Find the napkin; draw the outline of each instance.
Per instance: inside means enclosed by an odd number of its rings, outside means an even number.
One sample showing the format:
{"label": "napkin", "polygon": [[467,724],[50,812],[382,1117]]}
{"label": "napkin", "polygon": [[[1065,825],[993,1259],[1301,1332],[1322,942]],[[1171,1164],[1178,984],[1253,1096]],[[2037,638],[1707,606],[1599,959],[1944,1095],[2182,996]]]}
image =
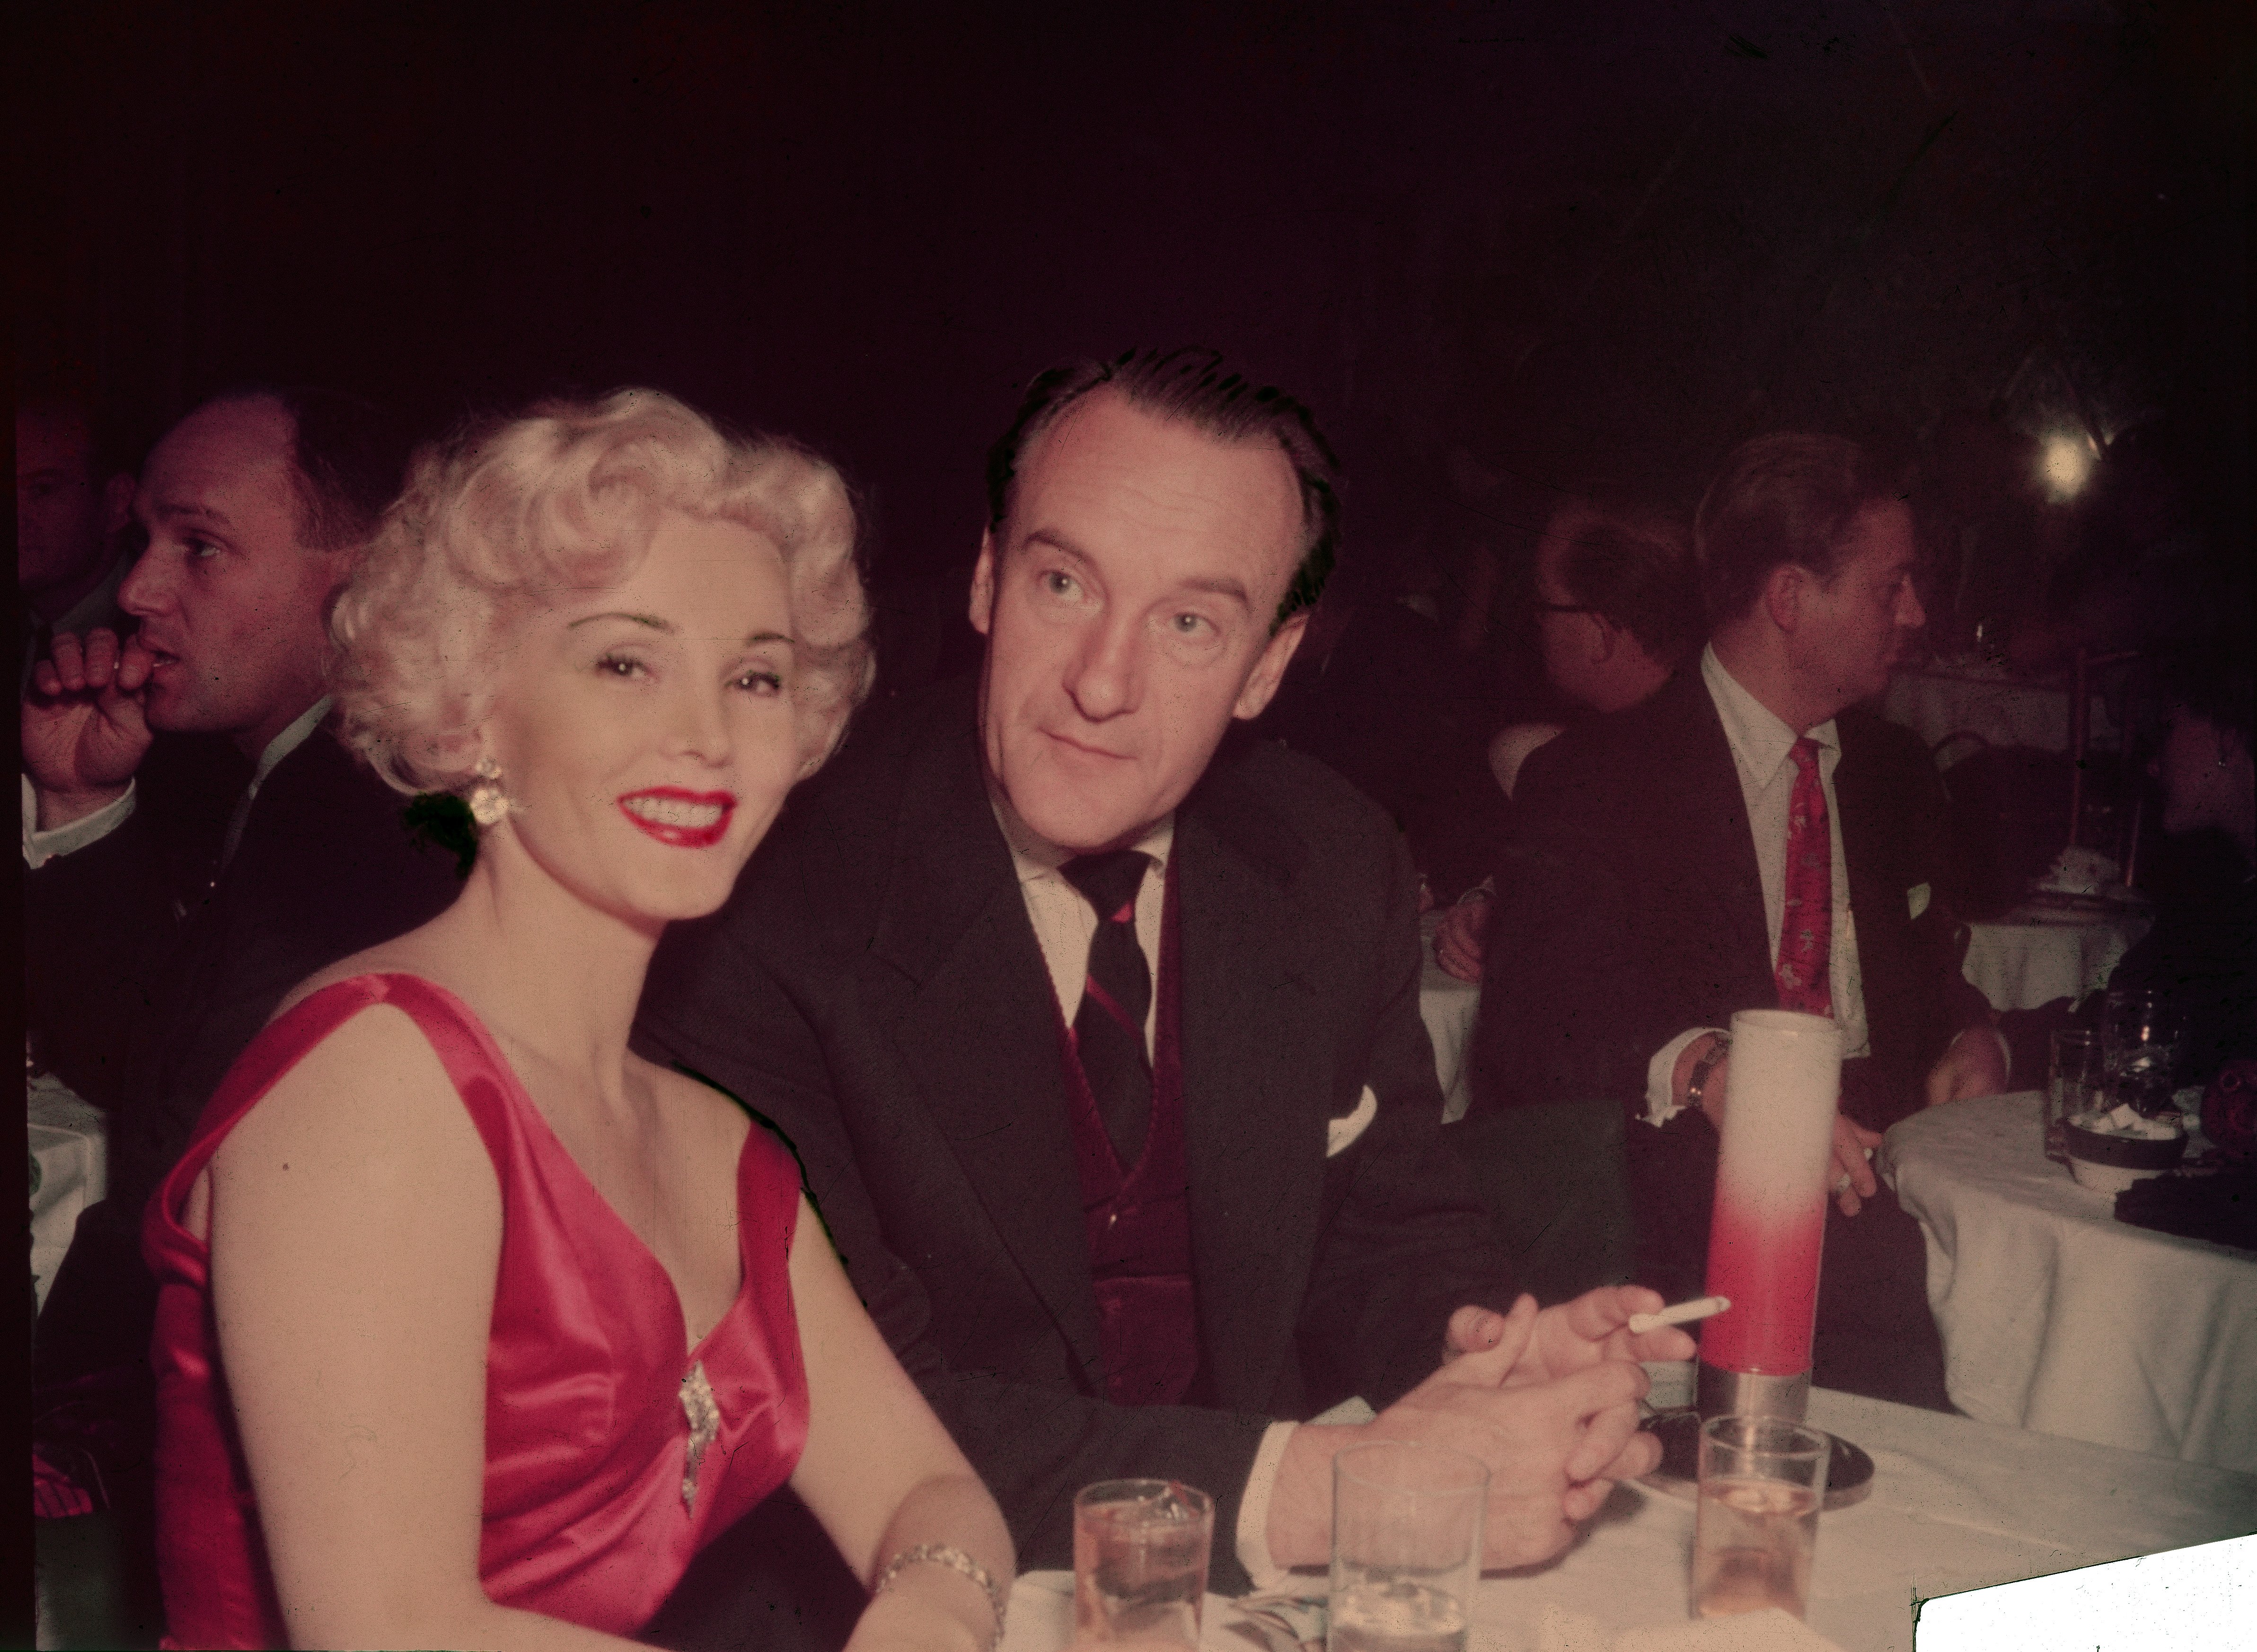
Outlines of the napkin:
{"label": "napkin", "polygon": [[1779,1608],[1729,1617],[1654,1627],[1611,1631],[1594,1617],[1546,1603],[1538,1623],[1538,1652],[1843,1652],[1835,1643]]}

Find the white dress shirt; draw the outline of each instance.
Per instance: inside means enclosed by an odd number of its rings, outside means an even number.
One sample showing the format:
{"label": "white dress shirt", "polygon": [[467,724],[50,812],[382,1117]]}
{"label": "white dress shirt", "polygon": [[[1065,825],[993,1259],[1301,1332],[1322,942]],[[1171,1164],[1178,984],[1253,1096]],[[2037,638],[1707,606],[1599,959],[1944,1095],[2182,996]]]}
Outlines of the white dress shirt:
{"label": "white dress shirt", "polygon": [[[1709,646],[1702,652],[1700,670],[1732,752],[1751,830],[1765,906],[1767,936],[1774,967],[1783,921],[1786,838],[1793,790],[1799,772],[1789,755],[1801,735],[1737,683]],[[1829,981],[1833,1018],[1842,1030],[1843,1059],[1866,1056],[1870,1047],[1834,778],[1842,754],[1836,724],[1830,719],[1807,732],[1819,748],[1819,775],[1828,817],[1831,851],[1831,913]],[[1646,1119],[1658,1126],[1681,1110],[1673,1095],[1673,1071],[1683,1049],[1695,1040],[1717,1029],[1695,1027],[1679,1034],[1656,1052],[1649,1063]]]}
{"label": "white dress shirt", "polygon": [[[1058,871],[1074,854],[1038,838],[1001,796],[991,790],[991,803],[1011,853],[1023,901],[1051,978],[1062,1019],[1070,1027],[1078,1013],[1086,984],[1089,948],[1099,921],[1090,903]],[[1278,1422],[1265,1430],[1241,1500],[1235,1543],[1237,1557],[1258,1589],[1275,1587],[1285,1573],[1274,1564],[1267,1547],[1266,1531],[1270,1495],[1294,1423]],[[1136,928],[1155,987],[1148,1009],[1145,1034],[1148,1057],[1152,1052],[1158,1001],[1159,961],[1167,861],[1172,847],[1173,820],[1170,815],[1130,845],[1152,858],[1136,898]]]}

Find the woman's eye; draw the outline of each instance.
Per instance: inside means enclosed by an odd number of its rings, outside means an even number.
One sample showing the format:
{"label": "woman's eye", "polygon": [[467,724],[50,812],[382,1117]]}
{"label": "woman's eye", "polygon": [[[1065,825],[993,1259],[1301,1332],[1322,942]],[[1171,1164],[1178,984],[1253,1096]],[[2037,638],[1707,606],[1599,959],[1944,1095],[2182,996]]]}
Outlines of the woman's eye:
{"label": "woman's eye", "polygon": [[596,669],[599,674],[625,679],[633,678],[644,674],[644,667],[641,662],[633,657],[617,654],[605,654],[598,660]]}
{"label": "woman's eye", "polygon": [[783,690],[781,674],[763,669],[746,673],[736,678],[734,686],[741,689],[761,695],[778,695]]}

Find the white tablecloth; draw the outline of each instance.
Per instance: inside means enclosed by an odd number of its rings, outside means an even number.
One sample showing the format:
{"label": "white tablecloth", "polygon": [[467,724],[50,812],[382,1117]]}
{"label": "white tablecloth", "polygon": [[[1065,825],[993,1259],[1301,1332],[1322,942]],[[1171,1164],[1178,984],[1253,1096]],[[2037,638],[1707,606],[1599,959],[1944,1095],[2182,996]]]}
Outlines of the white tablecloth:
{"label": "white tablecloth", "polygon": [[[1811,1397],[1811,1420],[1863,1447],[1876,1461],[1874,1492],[1863,1504],[1821,1517],[1809,1626],[1850,1652],[1910,1652],[1913,1600],[2257,1531],[2257,1479],[1820,1390]],[[1638,1486],[1621,1487],[1574,1550],[1548,1567],[1484,1578],[1477,1599],[1471,1652],[1536,1652],[1546,1610],[1594,1619],[1610,1630],[1684,1623],[1693,1506]],[[1058,1652],[1072,1637],[1071,1576],[1046,1571],[1022,1578],[1015,1590],[1003,1652]],[[1212,1596],[1202,1625],[1205,1652],[1250,1652],[1250,1644],[1228,1627],[1235,1613]],[[1322,1592],[1322,1578],[1309,1577],[1310,1592]]]}
{"label": "white tablecloth", "polygon": [[31,1265],[38,1304],[43,1310],[45,1296],[73,1237],[80,1211],[103,1198],[106,1187],[106,1132],[103,1115],[51,1075],[39,1075],[27,1081],[27,1132],[30,1152]]}
{"label": "white tablecloth", "polygon": [[2257,1255],[2220,1245],[2166,1235],[2114,1220],[2112,1197],[2084,1189],[2041,1154],[2035,1091],[1928,1108],[1891,1130],[1879,1159],[1903,1205],[1921,1221],[1928,1242],[1928,1295],[1945,1343],[1949,1394],[1970,1417],[2243,1471],[2257,1471]]}
{"label": "white tablecloth", "polygon": [[[1974,732],[1992,746],[2016,746],[2064,752],[2070,749],[2071,686],[2066,674],[2056,681],[2031,681],[1982,667],[1938,667],[1895,674],[1880,703],[1883,716],[1915,731],[1931,749],[1952,733]],[[2091,742],[2101,749],[2113,750],[2120,743],[2102,695],[2092,695]]]}
{"label": "white tablecloth", "polygon": [[1425,914],[1420,921],[1424,964],[1420,992],[1420,1011],[1433,1048],[1438,1079],[1444,1097],[1444,1121],[1454,1122],[1465,1115],[1470,1095],[1467,1058],[1479,1001],[1479,985],[1453,978],[1434,962],[1432,942],[1445,907]]}
{"label": "white tablecloth", "polygon": [[2152,917],[2145,908],[2128,903],[2117,911],[2090,915],[2028,907],[2019,908],[1998,921],[1972,923],[1963,969],[1964,977],[1982,992],[1993,1008],[2002,1011],[2035,1009],[2060,997],[2077,1000],[2103,986],[2124,955],[2152,928]]}

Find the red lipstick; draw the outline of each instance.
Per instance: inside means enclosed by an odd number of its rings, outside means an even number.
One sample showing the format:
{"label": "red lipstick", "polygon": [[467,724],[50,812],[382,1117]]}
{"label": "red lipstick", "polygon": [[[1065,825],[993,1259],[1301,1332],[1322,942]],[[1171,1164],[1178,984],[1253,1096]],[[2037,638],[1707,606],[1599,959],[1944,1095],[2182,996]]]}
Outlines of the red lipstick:
{"label": "red lipstick", "polygon": [[[694,792],[680,787],[661,787],[624,795],[617,800],[621,812],[634,825],[661,843],[675,847],[704,848],[717,845],[725,837],[737,800],[727,792]],[[708,820],[706,812],[716,810],[718,815]]]}

